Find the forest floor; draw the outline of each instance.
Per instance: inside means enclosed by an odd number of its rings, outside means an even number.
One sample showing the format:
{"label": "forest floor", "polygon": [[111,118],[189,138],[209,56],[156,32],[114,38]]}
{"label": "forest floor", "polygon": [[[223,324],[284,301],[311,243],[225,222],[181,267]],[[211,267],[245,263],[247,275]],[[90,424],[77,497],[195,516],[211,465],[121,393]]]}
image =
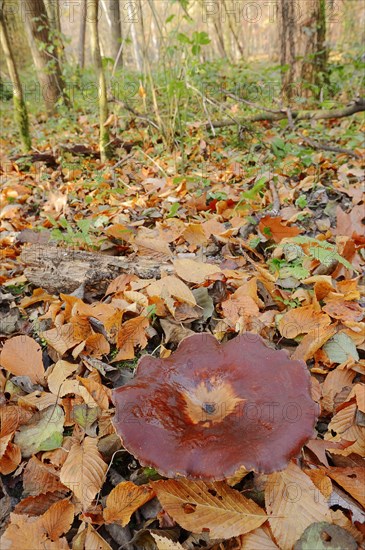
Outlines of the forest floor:
{"label": "forest floor", "polygon": [[[356,548],[364,544],[365,430],[365,342],[363,314],[364,290],[360,276],[364,269],[363,118],[360,114],[340,119],[298,123],[294,129],[284,121],[218,129],[215,135],[198,122],[187,123],[171,148],[151,126],[130,114],[110,117],[110,129],[115,139],[115,158],[103,165],[98,158],[96,117],[83,108],[66,118],[63,112],[50,121],[32,112],[33,155],[22,155],[16,150],[10,103],[2,103],[4,133],[1,140],[0,279],[1,344],[0,369],[0,502],[1,548],[197,549]],[[321,409],[313,436],[286,469],[268,475],[246,472],[224,482],[187,482],[180,478],[163,483],[156,469],[141,466],[136,457],[123,450],[112,422],[114,411],[111,390],[129,382],[142,355],[168,358],[185,336],[207,331],[223,342],[246,331],[253,332],[296,359],[305,361],[311,373],[312,397]],[[319,139],[348,151],[342,153],[312,148],[305,139]],[[226,113],[242,118],[247,113],[237,101],[226,98]],[[109,265],[101,264],[100,254],[107,257]]]}

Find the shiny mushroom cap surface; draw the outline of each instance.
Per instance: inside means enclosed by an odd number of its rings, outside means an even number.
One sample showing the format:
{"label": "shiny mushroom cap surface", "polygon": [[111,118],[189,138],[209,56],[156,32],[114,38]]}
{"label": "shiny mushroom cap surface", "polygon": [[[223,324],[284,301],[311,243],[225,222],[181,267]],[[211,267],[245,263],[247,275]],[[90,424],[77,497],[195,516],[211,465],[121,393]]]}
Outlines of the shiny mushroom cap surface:
{"label": "shiny mushroom cap surface", "polygon": [[185,338],[170,357],[162,359],[145,356],[139,362],[135,378],[126,385],[114,390],[113,397],[116,408],[114,424],[125,448],[139,460],[142,465],[153,467],[162,475],[172,478],[182,476],[192,479],[221,480],[231,476],[241,467],[258,472],[267,473],[284,469],[292,457],[297,456],[305,443],[312,436],[319,409],[318,405],[312,400],[310,390],[310,375],[304,362],[290,359],[287,352],[275,350],[267,346],[262,338],[252,333],[244,333],[221,345],[210,333],[200,333]]}

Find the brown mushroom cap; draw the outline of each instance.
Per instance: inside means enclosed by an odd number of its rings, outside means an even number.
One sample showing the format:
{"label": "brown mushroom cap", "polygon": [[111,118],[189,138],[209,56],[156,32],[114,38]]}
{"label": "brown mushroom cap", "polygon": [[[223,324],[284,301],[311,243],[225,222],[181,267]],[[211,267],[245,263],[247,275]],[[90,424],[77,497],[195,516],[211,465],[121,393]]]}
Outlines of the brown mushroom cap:
{"label": "brown mushroom cap", "polygon": [[220,480],[232,476],[242,465],[248,470],[267,473],[284,469],[291,458],[298,455],[303,445],[312,435],[319,408],[310,396],[310,375],[304,362],[290,359],[286,351],[277,351],[266,346],[262,338],[255,334],[245,333],[223,344],[219,343],[212,335],[204,333],[186,337],[170,357],[160,360],[147,355],[140,360],[135,378],[128,384],[115,390],[112,395],[117,409],[114,424],[126,449],[144,465],[150,466],[166,477],[182,476],[193,479]]}

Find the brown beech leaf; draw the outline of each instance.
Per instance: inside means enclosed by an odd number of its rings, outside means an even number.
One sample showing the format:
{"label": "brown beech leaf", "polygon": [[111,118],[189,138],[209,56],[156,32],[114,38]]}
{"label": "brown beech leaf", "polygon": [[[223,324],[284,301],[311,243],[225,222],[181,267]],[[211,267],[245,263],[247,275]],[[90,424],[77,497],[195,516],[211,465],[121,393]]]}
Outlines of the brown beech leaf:
{"label": "brown beech leaf", "polygon": [[304,336],[297,348],[295,350],[292,356],[292,359],[297,359],[306,361],[312,358],[315,352],[323,346],[336,332],[336,326],[331,325],[324,328],[320,331],[314,329]]}
{"label": "brown beech leaf", "polygon": [[193,305],[194,306],[196,305],[196,301],[194,296],[192,292],[184,282],[174,276],[166,276],[161,279],[150,284],[147,288],[147,292],[149,296],[159,296],[166,295],[171,297],[181,302],[185,302]]}
{"label": "brown beech leaf", "polygon": [[282,239],[295,237],[301,233],[301,231],[298,227],[292,226],[294,227],[286,226],[281,217],[274,217],[266,216],[260,219],[259,228],[260,232],[268,239],[272,238],[276,243],[280,243]]}
{"label": "brown beech leaf", "polygon": [[117,335],[117,345],[119,350],[117,355],[112,361],[118,361],[130,359],[133,359],[135,355],[134,349],[137,345],[142,349],[146,348],[147,343],[146,330],[149,325],[149,320],[143,316],[139,316],[125,322],[121,327]]}
{"label": "brown beech leaf", "polygon": [[221,538],[225,539],[243,534],[257,528],[265,522],[267,518],[264,511],[253,501],[246,498],[237,491],[229,487],[223,482],[206,483],[202,481],[172,480],[158,481],[151,484],[161,504],[170,516],[185,529],[197,533],[208,531],[211,538]]}
{"label": "brown beech leaf", "polygon": [[69,531],[74,519],[75,507],[70,501],[65,499],[57,502],[50,507],[42,516],[42,524],[50,539],[54,541]]}
{"label": "brown beech leaf", "polygon": [[90,334],[91,336],[91,329],[89,323],[80,318],[77,323],[68,323],[60,327],[56,327],[52,329],[45,331],[40,334],[42,338],[61,355],[65,354],[67,350],[74,347],[78,344],[87,339]]}
{"label": "brown beech leaf", "polygon": [[72,541],[72,548],[75,550],[112,550],[111,546],[108,544],[94,528],[90,523],[86,526],[84,522],[80,527],[79,531]]}
{"label": "brown beech leaf", "polygon": [[77,379],[86,389],[89,393],[93,399],[102,410],[107,410],[109,406],[109,399],[107,389],[100,383],[90,378],[83,378],[78,376]]}
{"label": "brown beech leaf", "polygon": [[326,470],[326,474],[332,479],[354,498],[365,508],[365,470],[361,467],[333,467]]}
{"label": "brown beech leaf", "polygon": [[278,550],[279,548],[275,543],[270,536],[268,529],[261,527],[241,537],[241,543],[240,550]]}
{"label": "brown beech leaf", "polygon": [[313,305],[309,305],[290,310],[282,316],[279,322],[279,329],[282,336],[289,339],[293,339],[301,334],[306,334],[314,330],[320,331],[325,327],[331,324],[331,318],[327,315],[319,311],[315,311]]}
{"label": "brown beech leaf", "polygon": [[76,497],[82,504],[84,509],[88,508],[96,495],[100,490],[104,482],[105,474],[107,470],[107,466],[97,448],[97,439],[87,436],[81,444],[77,442],[73,444],[66,460],[61,469],[60,476],[60,481],[66,486],[73,491]]}
{"label": "brown beech leaf", "polygon": [[9,372],[17,376],[28,376],[32,383],[44,383],[44,368],[42,358],[42,351],[40,345],[34,340],[28,336],[24,335],[20,336],[16,336],[6,341],[0,353],[0,365]]}
{"label": "brown beech leaf", "polygon": [[281,550],[291,550],[306,528],[314,522],[325,521],[330,521],[330,512],[324,496],[315,486],[309,477],[297,466],[292,461],[285,470],[269,475],[265,491],[266,510],[270,518],[269,521],[272,532]]}
{"label": "brown beech leaf", "polygon": [[3,549],[15,549],[19,550],[38,549],[43,548],[47,550],[69,550],[68,544],[65,538],[60,538],[62,534],[67,533],[70,528],[74,518],[74,505],[67,500],[62,500],[52,505],[43,515],[36,517],[30,517],[26,515],[12,513],[10,516],[10,523],[4,533],[0,540],[0,547]]}
{"label": "brown beech leaf", "polygon": [[189,259],[178,259],[173,262],[174,267],[176,272],[179,277],[185,281],[197,284],[201,284],[204,283],[205,279],[212,275],[217,273],[221,273],[221,269],[216,265]]}
{"label": "brown beech leaf", "polygon": [[7,475],[13,472],[21,462],[21,451],[19,447],[15,444],[9,441],[5,451],[0,460],[0,474]]}
{"label": "brown beech leaf", "polygon": [[118,523],[124,527],[127,525],[130,520],[132,514],[141,506],[153,498],[155,495],[154,491],[147,485],[138,486],[128,480],[120,483],[111,491],[106,500],[106,507],[103,512],[104,518],[107,523]]}
{"label": "brown beech leaf", "polygon": [[35,456],[33,456],[28,462],[24,470],[23,477],[23,486],[25,494],[33,496],[43,493],[58,491],[66,493],[69,489],[60,482],[58,471],[50,464],[44,463]]}

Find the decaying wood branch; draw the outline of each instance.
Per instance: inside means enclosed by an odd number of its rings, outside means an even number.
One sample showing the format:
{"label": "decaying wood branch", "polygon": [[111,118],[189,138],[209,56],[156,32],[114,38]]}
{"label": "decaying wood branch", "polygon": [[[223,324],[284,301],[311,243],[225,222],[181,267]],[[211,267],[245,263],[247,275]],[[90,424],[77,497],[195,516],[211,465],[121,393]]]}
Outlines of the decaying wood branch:
{"label": "decaying wood branch", "polygon": [[[292,111],[291,115],[294,120],[317,120],[347,117],[359,112],[365,111],[365,98],[357,98],[352,103],[345,107],[335,109],[323,110]],[[283,110],[270,112],[266,110],[264,112],[247,117],[238,121],[242,126],[250,122],[269,121],[276,121],[283,120],[288,118],[287,110]],[[219,121],[212,121],[213,128],[217,128],[236,125],[238,123],[230,119]],[[209,121],[205,126],[210,129],[211,123]]]}
{"label": "decaying wood branch", "polygon": [[155,278],[160,278],[162,268],[173,270],[171,265],[163,264],[159,261],[142,257],[134,258],[120,257],[49,245],[38,245],[23,248],[19,259],[26,265],[24,273],[29,282],[52,293],[62,292],[66,294],[72,293],[84,285],[85,288],[97,288],[101,294],[105,291],[109,282],[124,273],[135,274],[144,279]]}

